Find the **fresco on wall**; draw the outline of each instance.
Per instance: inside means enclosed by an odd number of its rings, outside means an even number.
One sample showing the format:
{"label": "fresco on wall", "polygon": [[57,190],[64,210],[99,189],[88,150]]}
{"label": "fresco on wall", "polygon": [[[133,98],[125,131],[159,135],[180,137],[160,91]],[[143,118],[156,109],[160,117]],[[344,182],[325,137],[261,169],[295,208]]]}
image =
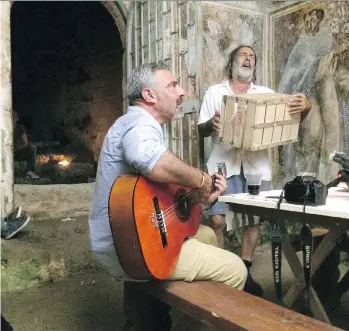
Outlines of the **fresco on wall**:
{"label": "fresco on wall", "polygon": [[298,143],[283,148],[281,161],[284,165],[285,174],[289,176],[304,171],[315,172],[318,178],[326,184],[335,178],[340,167],[332,161],[327,160],[332,151],[340,151],[349,152],[349,13],[349,2],[331,2],[325,3],[313,2],[286,9],[282,12],[275,15],[271,18],[272,61],[273,85],[277,91],[291,94],[296,92],[306,94],[314,106],[300,126],[300,134]]}
{"label": "fresco on wall", "polygon": [[252,11],[245,10],[219,4],[209,3],[204,3],[202,6],[202,28],[203,32],[202,63],[202,75],[203,87],[206,88],[215,83],[219,83],[223,79],[222,71],[226,63],[228,56],[233,49],[241,44],[251,45],[256,51],[259,64],[257,68],[257,83],[261,84],[262,78],[262,64],[263,30],[264,21],[263,14],[259,14]]}

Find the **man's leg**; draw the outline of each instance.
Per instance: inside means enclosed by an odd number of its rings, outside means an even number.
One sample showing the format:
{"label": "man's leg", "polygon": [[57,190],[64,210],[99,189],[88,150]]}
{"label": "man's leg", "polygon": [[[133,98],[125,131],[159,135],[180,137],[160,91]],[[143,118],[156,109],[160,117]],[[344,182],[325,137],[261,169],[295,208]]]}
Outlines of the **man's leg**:
{"label": "man's leg", "polygon": [[26,171],[28,176],[32,178],[39,178],[39,176],[35,173],[36,163],[36,153],[37,149],[35,144],[29,142],[28,146],[25,147],[19,150],[15,151],[14,155],[14,159],[17,161],[25,161],[27,162],[27,166]]}
{"label": "man's leg", "polygon": [[[183,244],[176,267],[168,278],[170,280],[182,280],[190,282],[197,280],[210,280],[217,281],[238,289],[243,291],[247,275],[247,270],[242,260],[236,255],[228,251],[199,241],[200,234],[197,239],[191,238],[186,240]],[[212,231],[212,237],[214,234]]]}
{"label": "man's leg", "polygon": [[[220,202],[216,202],[211,208],[210,213],[211,211],[211,226],[216,234],[218,243],[218,247],[224,248],[224,231],[226,227],[225,212],[225,203]],[[227,189],[226,194],[242,193],[243,188],[243,184],[241,180],[241,175],[237,176],[237,174],[227,178]]]}
{"label": "man's leg", "polygon": [[225,215],[212,215],[211,222],[212,229],[214,230],[215,234],[217,239],[218,247],[223,249],[224,247],[224,231],[226,227]]}
{"label": "man's leg", "polygon": [[35,172],[36,168],[36,159],[37,149],[36,145],[30,142],[29,142],[28,146],[27,157],[27,167],[28,171],[30,171]]}
{"label": "man's leg", "polygon": [[253,225],[249,225],[245,227],[242,239],[242,246],[241,255],[242,259],[248,261],[252,262],[253,255],[260,238],[260,226],[259,224],[255,224]]}
{"label": "man's leg", "polygon": [[[169,313],[171,307],[157,299],[151,297],[145,294],[133,291],[131,286],[124,286],[124,310],[128,318],[133,324],[133,330],[138,331],[169,331],[171,327],[171,319]],[[216,248],[217,244],[216,236],[213,230],[209,227],[200,224],[197,234],[192,239],[188,239],[184,244],[182,248],[179,261],[175,269],[176,271],[171,275],[170,279],[175,280],[185,280],[186,276],[194,266],[199,267],[207,261],[211,263],[217,258],[214,253],[209,256],[205,255],[205,249],[211,247],[219,251],[228,253],[227,264],[234,263],[234,259],[238,259],[234,254]],[[230,275],[230,271],[226,270],[222,279],[229,281]],[[240,258],[240,267],[243,271],[244,266]],[[217,268],[208,267],[217,272]],[[240,281],[231,281],[232,285]],[[237,271],[231,270],[231,274]],[[230,262],[230,255],[233,256]],[[218,268],[223,265],[219,264]],[[192,243],[188,245],[188,241]]]}
{"label": "man's leg", "polygon": [[128,320],[127,324],[132,325],[131,331],[170,331],[172,326],[172,321],[169,313],[171,308],[170,306],[155,298],[144,293],[141,293],[133,288],[131,282],[124,282],[124,312]]}
{"label": "man's leg", "polygon": [[217,237],[215,234],[215,233],[210,227],[200,224],[199,228],[195,236],[191,237],[194,239],[198,239],[197,240],[203,243],[217,247],[219,247],[217,239]]}
{"label": "man's leg", "polygon": [[[248,277],[246,282],[246,286],[245,290],[250,293],[259,296],[263,296],[263,289],[260,284],[255,281],[251,276],[250,269],[252,265],[252,261],[255,249],[260,239],[260,226],[259,224],[260,218],[249,213],[246,218],[247,218],[248,223],[244,230],[242,241],[242,245],[241,249],[242,251],[241,255],[244,262],[247,268],[248,272]],[[270,190],[270,181],[261,181],[261,191]],[[244,188],[243,192],[246,192],[246,188]]]}

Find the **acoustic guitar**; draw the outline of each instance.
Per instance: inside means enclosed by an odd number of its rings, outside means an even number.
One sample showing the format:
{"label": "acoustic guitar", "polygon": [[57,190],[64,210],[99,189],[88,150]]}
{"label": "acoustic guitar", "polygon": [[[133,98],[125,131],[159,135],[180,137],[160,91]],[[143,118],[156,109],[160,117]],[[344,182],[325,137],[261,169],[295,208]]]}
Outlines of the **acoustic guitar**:
{"label": "acoustic guitar", "polygon": [[193,202],[193,191],[187,188],[176,185],[158,183],[151,181],[144,176],[124,175],[117,178],[113,184],[109,198],[109,217],[114,243],[122,268],[129,277],[138,280],[144,280],[155,279],[162,280],[168,277],[176,265],[183,241],[188,237],[194,236],[198,229],[200,221],[200,206]]}

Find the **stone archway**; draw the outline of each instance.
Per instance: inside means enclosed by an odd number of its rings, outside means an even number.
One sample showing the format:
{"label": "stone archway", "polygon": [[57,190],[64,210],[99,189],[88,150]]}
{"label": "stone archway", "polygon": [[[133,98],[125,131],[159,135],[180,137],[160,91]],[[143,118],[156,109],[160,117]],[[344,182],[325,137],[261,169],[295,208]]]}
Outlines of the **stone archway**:
{"label": "stone archway", "polygon": [[[11,31],[10,20],[13,1],[5,1],[0,3],[0,11],[1,15],[0,28],[1,33],[0,38],[1,81],[0,90],[1,101],[0,114],[0,133],[1,147],[0,152],[1,164],[0,168],[1,178],[0,196],[1,212],[1,219],[13,208],[14,193],[13,170],[12,121],[12,92],[11,69]],[[106,8],[112,17],[115,24],[119,32],[124,50],[126,47],[126,24],[124,8],[121,1],[113,2],[101,1],[100,3]],[[123,60],[123,80],[126,76],[126,56],[124,51]]]}

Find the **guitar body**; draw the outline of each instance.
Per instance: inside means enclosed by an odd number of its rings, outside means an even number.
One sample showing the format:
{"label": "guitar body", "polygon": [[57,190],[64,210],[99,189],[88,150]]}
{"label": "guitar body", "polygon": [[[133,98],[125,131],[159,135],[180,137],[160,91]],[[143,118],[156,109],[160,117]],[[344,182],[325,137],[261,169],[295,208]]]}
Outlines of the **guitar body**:
{"label": "guitar body", "polygon": [[[109,198],[109,218],[116,251],[122,267],[126,274],[133,279],[142,280],[157,279],[162,280],[167,278],[175,267],[184,239],[196,235],[200,222],[200,206],[191,202],[189,190],[177,185],[156,183],[142,176],[124,175],[117,178],[112,187]],[[157,197],[158,204],[161,214],[157,216],[153,198]]]}

